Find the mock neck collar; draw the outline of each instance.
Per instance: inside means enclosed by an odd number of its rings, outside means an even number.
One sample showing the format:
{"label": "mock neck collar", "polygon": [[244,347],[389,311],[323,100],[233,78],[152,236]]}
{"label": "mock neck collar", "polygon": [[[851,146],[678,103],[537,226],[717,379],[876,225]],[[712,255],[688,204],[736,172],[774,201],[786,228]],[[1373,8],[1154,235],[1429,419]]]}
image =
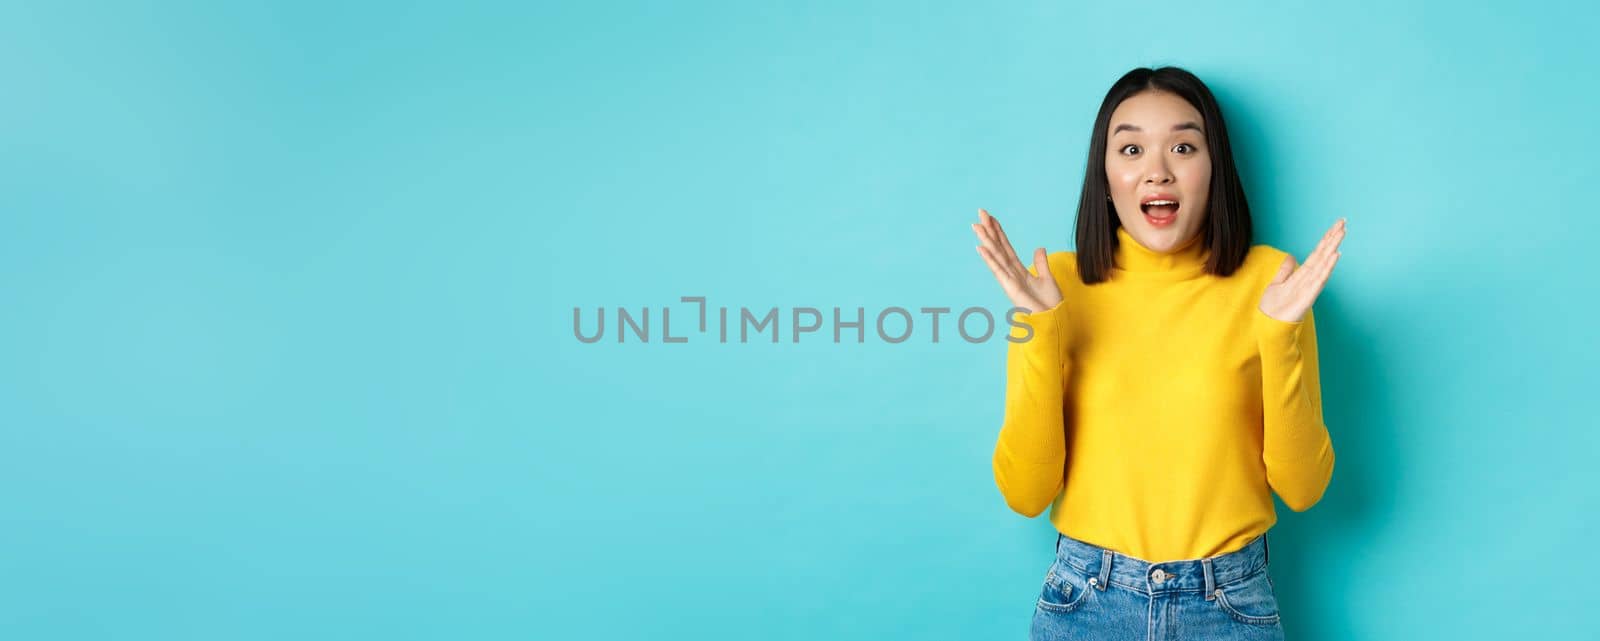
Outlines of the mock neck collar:
{"label": "mock neck collar", "polygon": [[1204,244],[1200,242],[1202,234],[1198,233],[1184,244],[1166,253],[1153,251],[1143,246],[1120,224],[1116,229],[1118,243],[1114,253],[1114,270],[1119,274],[1135,278],[1176,280],[1192,277],[1203,273],[1209,252]]}

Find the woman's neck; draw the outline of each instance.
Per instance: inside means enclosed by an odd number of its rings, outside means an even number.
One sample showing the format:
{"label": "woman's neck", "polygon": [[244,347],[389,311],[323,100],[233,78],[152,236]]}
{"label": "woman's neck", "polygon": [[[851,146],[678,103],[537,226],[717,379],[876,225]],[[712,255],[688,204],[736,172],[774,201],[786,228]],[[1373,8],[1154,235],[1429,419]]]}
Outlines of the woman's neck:
{"label": "woman's neck", "polygon": [[1123,226],[1117,226],[1116,233],[1118,243],[1114,253],[1114,269],[1117,273],[1134,278],[1177,279],[1192,277],[1204,272],[1209,252],[1198,233],[1171,250],[1164,252],[1157,252],[1142,245]]}

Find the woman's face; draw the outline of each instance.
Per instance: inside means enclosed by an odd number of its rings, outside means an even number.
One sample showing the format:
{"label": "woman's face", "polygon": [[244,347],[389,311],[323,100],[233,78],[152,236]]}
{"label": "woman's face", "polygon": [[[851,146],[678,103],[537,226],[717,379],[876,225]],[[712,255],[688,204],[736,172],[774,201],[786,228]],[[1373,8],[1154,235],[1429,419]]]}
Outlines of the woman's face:
{"label": "woman's face", "polygon": [[[1211,174],[1210,152],[1206,147],[1205,124],[1199,112],[1180,96],[1164,91],[1146,90],[1124,100],[1114,111],[1110,120],[1105,168],[1114,208],[1122,226],[1140,243],[1153,251],[1166,252],[1184,243],[1199,233],[1206,214]],[[1151,200],[1173,201],[1173,205],[1148,205]]]}

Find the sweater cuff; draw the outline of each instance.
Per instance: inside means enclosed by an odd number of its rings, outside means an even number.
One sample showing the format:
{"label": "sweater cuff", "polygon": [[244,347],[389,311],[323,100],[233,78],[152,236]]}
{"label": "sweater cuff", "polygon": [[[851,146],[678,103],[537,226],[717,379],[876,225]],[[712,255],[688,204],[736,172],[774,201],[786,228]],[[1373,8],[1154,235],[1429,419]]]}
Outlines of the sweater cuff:
{"label": "sweater cuff", "polygon": [[1062,316],[1065,305],[1059,303],[1056,307],[1028,314],[1018,313],[1013,316],[1016,323],[1031,328],[1031,337],[1027,328],[1012,324],[1010,334],[1011,339],[1030,351],[1043,350],[1047,351],[1058,350],[1060,343],[1060,336],[1064,320]]}
{"label": "sweater cuff", "polygon": [[1298,346],[1301,332],[1306,323],[1304,317],[1299,321],[1284,321],[1271,317],[1256,307],[1253,312],[1253,332],[1261,349],[1283,352],[1293,349]]}

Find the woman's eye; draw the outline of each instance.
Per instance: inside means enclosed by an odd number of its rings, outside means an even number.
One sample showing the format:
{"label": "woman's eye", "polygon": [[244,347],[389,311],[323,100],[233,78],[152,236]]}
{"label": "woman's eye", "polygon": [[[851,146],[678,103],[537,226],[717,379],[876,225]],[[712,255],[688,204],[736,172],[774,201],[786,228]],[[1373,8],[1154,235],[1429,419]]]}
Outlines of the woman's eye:
{"label": "woman's eye", "polygon": [[1180,148],[1184,148],[1190,151],[1181,151],[1178,153],[1192,153],[1193,149],[1193,146],[1186,143],[1180,143],[1174,147],[1174,150],[1178,150]]}
{"label": "woman's eye", "polygon": [[1131,148],[1137,149],[1137,145],[1126,145],[1122,147],[1122,151],[1125,155],[1129,152],[1127,150]]}

